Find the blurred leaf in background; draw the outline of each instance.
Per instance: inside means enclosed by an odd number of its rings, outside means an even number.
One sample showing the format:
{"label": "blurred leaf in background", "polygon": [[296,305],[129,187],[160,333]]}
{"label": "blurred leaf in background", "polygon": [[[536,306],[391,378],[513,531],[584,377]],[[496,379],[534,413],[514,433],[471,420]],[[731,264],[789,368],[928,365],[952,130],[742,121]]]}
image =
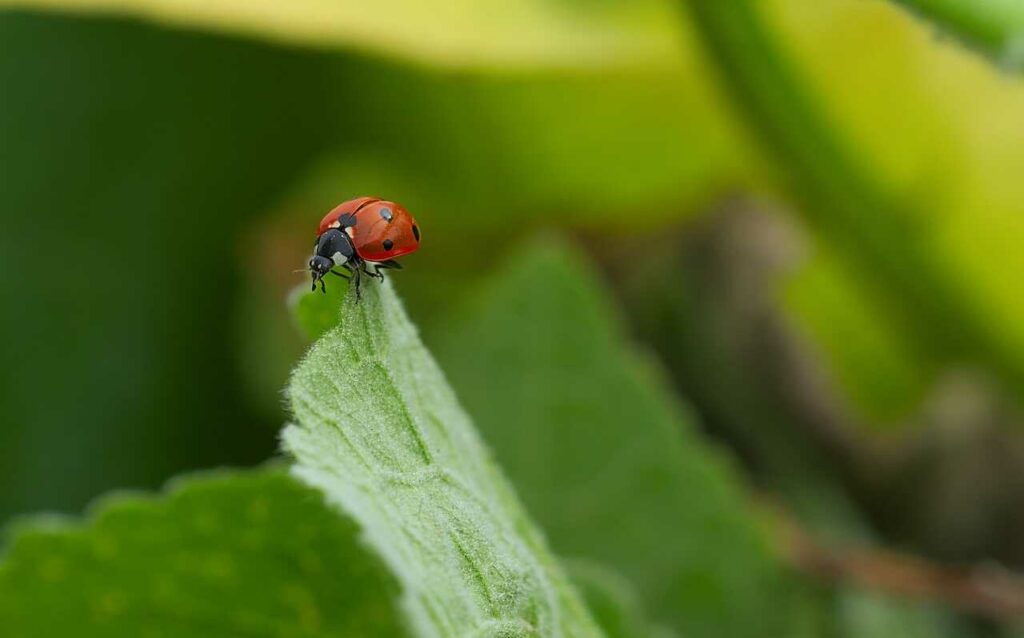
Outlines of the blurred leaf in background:
{"label": "blurred leaf in background", "polygon": [[573,581],[584,597],[589,608],[605,632],[607,638],[674,638],[679,635],[669,628],[651,623],[642,610],[644,606],[639,594],[632,584],[614,571],[584,560],[574,560],[567,563]]}
{"label": "blurred leaf in background", "polygon": [[[936,378],[915,407],[908,400],[898,421],[919,427],[921,435],[897,440],[864,436],[863,420],[842,409],[846,398],[875,400],[870,388],[879,380],[861,377],[859,391],[842,393],[839,401],[815,401],[812,385],[856,378],[855,368],[847,365],[838,376],[778,374],[762,388],[787,401],[789,421],[809,426],[800,436],[818,440],[875,522],[893,536],[947,558],[984,555],[1020,565],[1024,483],[1020,409],[1024,377],[1020,298],[1011,282],[1022,266],[1014,246],[1022,236],[1018,180],[1004,179],[1024,167],[1021,120],[1016,116],[1022,85],[1017,76],[999,76],[986,61],[951,42],[936,42],[919,23],[889,3],[836,1],[809,6],[783,1],[768,3],[691,3],[700,31],[721,68],[721,77],[746,110],[750,128],[758,132],[786,169],[786,177],[799,202],[797,220],[842,261],[851,301],[866,295],[852,315],[888,326],[825,341],[848,352],[824,359],[827,365],[856,361],[855,351],[879,334],[896,334],[911,359],[889,370],[921,370],[923,379]],[[832,331],[825,316],[810,322],[820,334]],[[872,55],[864,57],[867,32],[872,34]],[[878,418],[880,405],[857,411]],[[809,276],[797,285],[827,281]],[[820,303],[809,315],[828,307]]]}
{"label": "blurred leaf in background", "polygon": [[259,258],[237,242],[239,232],[322,147],[326,105],[315,98],[328,80],[320,56],[200,35],[143,28],[132,24],[7,14],[0,17],[0,34],[5,52],[0,61],[4,108],[0,109],[2,196],[0,203],[0,310],[5,346],[0,351],[0,517],[36,508],[78,508],[90,498],[115,485],[154,485],[181,468],[261,461],[274,449],[273,423],[258,419],[242,400],[230,318],[239,268]]}
{"label": "blurred leaf in background", "polygon": [[846,390],[851,411],[867,426],[879,431],[897,431],[921,425],[908,417],[916,411],[937,378],[941,363],[937,358],[914,348],[902,332],[899,325],[887,320],[884,309],[879,307],[868,290],[864,290],[865,282],[850,273],[848,263],[830,253],[827,245],[817,244],[812,247],[813,255],[784,281],[781,306],[787,314],[792,325],[812,339],[816,345],[829,354],[828,361],[833,381]]}
{"label": "blurred leaf in background", "polygon": [[[441,363],[521,495],[559,553],[611,566],[636,586],[645,615],[687,636],[825,635],[832,630],[856,638],[882,638],[887,630],[909,635],[945,636],[948,617],[943,611],[864,594],[853,588],[839,587],[832,596],[822,597],[781,555],[777,533],[759,505],[753,502],[729,458],[693,429],[690,413],[670,398],[659,368],[629,345],[612,302],[581,255],[558,240],[545,238],[514,247],[507,262],[479,286],[452,320],[428,332],[428,341],[436,342]],[[844,616],[846,607],[855,607],[874,622]],[[846,533],[855,535],[858,522],[850,521]]]}
{"label": "blurred leaf in background", "polygon": [[[3,14],[6,33],[4,135],[3,259],[12,276],[2,283],[6,334],[19,335],[1,362],[10,425],[4,427],[0,512],[79,507],[91,495],[113,485],[152,485],[180,468],[259,460],[272,448],[270,424],[281,417],[277,388],[297,352],[268,308],[278,308],[281,277],[303,263],[314,218],[340,198],[375,187],[401,198],[397,182],[411,184],[409,205],[421,213],[449,271],[488,237],[507,236],[516,219],[600,225],[628,205],[644,206],[649,223],[682,216],[750,161],[708,96],[708,86],[663,80],[689,76],[694,64],[669,58],[664,65],[616,71],[612,81],[594,69],[526,74],[442,73],[344,54],[300,52],[130,23]],[[261,218],[284,203],[295,221],[272,242],[263,242]],[[73,272],[43,284],[37,246],[54,245],[53,270],[74,264]],[[319,198],[282,199],[283,192],[304,192],[299,179],[320,183]],[[327,152],[355,171],[332,173],[333,160],[317,160]],[[576,157],[593,158],[590,166],[574,168]],[[699,137],[706,140],[699,152],[687,146]]]}
{"label": "blurred leaf in background", "polygon": [[371,4],[357,0],[300,0],[256,4],[242,0],[178,0],[174,2],[144,0],[3,0],[2,6],[54,9],[97,15],[123,14],[203,30],[214,30],[318,47],[346,48],[403,57],[417,62],[448,67],[579,68],[662,63],[675,52],[676,33],[671,6],[660,0],[639,0],[628,4],[592,3],[585,12],[573,11],[570,3],[530,0],[511,3],[492,0],[458,0],[440,5],[426,5],[415,0],[377,0]]}
{"label": "blurred leaf in background", "polygon": [[1019,70],[1024,64],[1024,42],[1021,35],[1024,31],[1024,5],[1013,0],[976,0],[969,2],[958,0],[893,0],[915,14],[934,21],[937,26],[945,32],[959,37],[970,46],[976,47],[991,57],[994,63],[1004,68]]}
{"label": "blurred leaf in background", "polygon": [[[1024,310],[1012,274],[1024,270],[1019,252],[1011,248],[1024,239],[1019,181],[1010,177],[1024,171],[1024,125],[1017,115],[1024,106],[1024,83],[1016,76],[1001,75],[983,59],[965,51],[954,42],[935,40],[929,28],[888,2],[837,0],[812,4],[775,0],[765,3],[692,3],[702,32],[722,67],[722,78],[741,98],[750,128],[760,133],[782,162],[782,173],[801,197],[800,216],[828,245],[827,251],[847,259],[851,290],[874,297],[865,303],[872,321],[889,323],[925,363],[933,359],[982,365],[1001,377],[1008,389],[1020,398],[1024,367]],[[835,358],[842,365],[854,358],[842,352]],[[856,337],[840,347],[860,348]],[[841,373],[851,380],[855,374],[849,365]],[[828,326],[825,318],[810,320],[818,327]],[[870,390],[853,393],[859,398],[871,397]],[[798,285],[814,285],[811,276]]]}
{"label": "blurred leaf in background", "polygon": [[239,472],[222,472],[177,479],[161,496],[117,495],[96,504],[86,524],[57,520],[26,519],[14,527],[0,570],[0,622],[7,637],[40,638],[74,635],[92,638],[153,635],[196,638],[251,635],[399,637],[409,635],[397,618],[398,585],[377,558],[359,544],[355,523],[334,514],[323,502],[322,495],[293,481],[282,468]]}
{"label": "blurred leaf in background", "polygon": [[[968,561],[993,559],[1024,566],[1024,299],[1018,293],[1024,238],[1024,78],[997,70],[1020,60],[1016,2],[951,0],[601,1],[458,2],[442,8],[401,1],[283,3],[17,0],[0,5],[77,11],[82,17],[38,16],[23,9],[1,13],[0,108],[0,322],[7,346],[0,348],[0,516],[39,507],[73,509],[112,485],[154,485],[180,468],[257,461],[270,453],[281,414],[280,386],[303,345],[292,334],[280,299],[298,279],[319,214],[346,197],[375,192],[402,201],[419,216],[428,241],[397,278],[424,333],[451,358],[453,377],[469,405],[533,386],[507,371],[506,387],[486,387],[455,325],[484,352],[505,353],[473,321],[516,343],[500,310],[573,313],[523,281],[529,258],[492,279],[492,267],[522,237],[550,227],[575,233],[620,296],[622,313],[653,348],[707,430],[732,447],[748,474],[798,512],[802,523],[831,538],[876,538],[865,521],[913,550]],[[770,587],[768,618],[800,635],[1011,635],[1009,631],[837,587],[817,588],[796,575],[798,593]],[[655,376],[622,347],[602,297],[569,271],[551,279],[597,316],[579,318],[580,335],[557,320],[531,322],[555,353],[589,335],[598,353],[565,355],[577,367],[611,360],[623,369],[598,372],[599,387],[643,385],[653,424],[686,423]],[[722,559],[688,554],[682,534],[671,547],[705,570],[705,587],[684,588],[685,625],[699,633],[718,623],[749,630],[712,592],[774,580],[776,558],[753,548],[744,522],[731,528],[747,551]],[[651,457],[668,467],[672,448],[732,497],[671,514],[684,521],[751,519],[740,482],[684,428],[679,449],[663,444]],[[532,489],[522,495],[560,542],[606,543],[616,530],[572,531],[554,496]],[[482,419],[512,475],[537,470],[526,439]],[[650,592],[671,590],[668,580],[637,578],[641,557],[617,555],[605,559],[638,587],[640,604],[673,611]],[[507,354],[526,378],[570,375],[558,361],[529,361],[526,347]],[[569,416],[589,411],[561,405],[558,394],[535,393],[508,409],[547,402]],[[595,586],[633,629],[627,599]],[[749,558],[757,566],[750,584],[729,571]],[[753,202],[756,220],[736,215],[735,201]],[[623,418],[601,427],[622,436]]]}
{"label": "blurred leaf in background", "polygon": [[[1017,76],[1005,74],[951,42],[935,38],[928,26],[881,2],[862,3],[834,1],[828,11],[779,1],[771,17],[780,37],[798,57],[824,107],[837,118],[847,139],[855,141],[862,155],[873,159],[877,175],[909,201],[915,231],[937,256],[937,267],[968,295],[962,300],[987,319],[985,327],[1009,357],[1024,358],[1024,303],[1017,291],[1015,273],[1024,272],[1024,261],[1016,247],[1024,241],[1024,189],[1017,177],[1024,169],[1024,121],[1018,116],[1024,107],[1024,82]],[[977,8],[980,14],[1013,9],[993,3],[960,3],[968,12]],[[872,32],[871,55],[864,56],[863,33]],[[809,51],[829,50],[828,63]],[[999,20],[1008,29],[1014,20]]]}
{"label": "blurred leaf in background", "polygon": [[513,261],[483,285],[468,308],[436,337],[442,364],[532,513],[543,525],[557,552],[587,558],[612,566],[638,585],[643,602],[653,617],[689,636],[732,636],[789,635],[799,601],[796,590],[770,552],[766,531],[754,514],[731,467],[695,435],[687,414],[665,394],[656,369],[621,344],[623,333],[610,302],[579,257],[557,242],[543,241],[517,250]]}

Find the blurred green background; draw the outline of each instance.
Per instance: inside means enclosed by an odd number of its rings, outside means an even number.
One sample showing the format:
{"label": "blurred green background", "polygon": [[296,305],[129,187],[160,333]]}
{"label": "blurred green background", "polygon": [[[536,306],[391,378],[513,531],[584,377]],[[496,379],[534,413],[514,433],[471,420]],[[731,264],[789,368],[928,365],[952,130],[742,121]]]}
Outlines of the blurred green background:
{"label": "blurred green background", "polygon": [[[153,488],[183,469],[256,464],[274,455],[285,414],[280,389],[307,343],[289,318],[284,299],[301,274],[319,217],[340,200],[371,193],[404,203],[424,228],[424,245],[394,278],[413,315],[478,421],[494,400],[458,354],[459,320],[490,287],[490,276],[539,234],[563,236],[601,279],[628,334],[701,424],[702,434],[737,460],[752,510],[771,509],[829,547],[884,545],[936,565],[998,565],[1012,576],[1024,569],[1024,178],[1024,79],[998,30],[1022,24],[1010,9],[996,27],[932,2],[913,2],[925,18],[883,0],[599,1],[450,2],[441,7],[404,0],[380,2],[21,2],[0,11],[0,521],[33,511],[77,512],[111,487]],[[815,591],[839,619],[805,635],[1014,635],[1013,614],[981,612],[942,598],[911,602],[867,587],[849,595],[842,574]],[[582,403],[606,401],[610,390],[582,361],[573,395]],[[493,349],[493,378],[516,384],[502,348]],[[821,575],[794,559],[799,578],[817,584]]]}

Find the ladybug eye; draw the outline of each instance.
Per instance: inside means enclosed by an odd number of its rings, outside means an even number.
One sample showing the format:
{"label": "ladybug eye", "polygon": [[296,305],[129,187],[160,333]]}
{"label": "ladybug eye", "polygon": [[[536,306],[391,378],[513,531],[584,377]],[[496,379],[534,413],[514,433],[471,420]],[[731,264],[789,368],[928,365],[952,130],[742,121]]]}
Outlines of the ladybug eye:
{"label": "ladybug eye", "polygon": [[416,241],[420,241],[420,232],[418,227],[415,223],[412,227],[412,231]]}
{"label": "ladybug eye", "polygon": [[385,239],[383,242],[383,248],[387,251],[393,250],[392,249],[394,245],[393,241],[390,239]]}

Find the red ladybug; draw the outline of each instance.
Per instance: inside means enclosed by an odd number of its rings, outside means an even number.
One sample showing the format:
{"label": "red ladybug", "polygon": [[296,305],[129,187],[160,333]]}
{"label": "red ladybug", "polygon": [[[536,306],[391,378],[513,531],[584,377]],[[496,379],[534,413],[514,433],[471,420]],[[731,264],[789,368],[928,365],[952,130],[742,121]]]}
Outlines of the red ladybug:
{"label": "red ladybug", "polygon": [[[384,280],[382,269],[401,269],[395,258],[417,251],[420,241],[420,230],[411,214],[399,204],[374,197],[362,197],[344,202],[333,209],[321,220],[313,255],[309,262],[313,291],[320,284],[321,291],[326,292],[323,278],[328,272],[347,279],[354,276],[358,296],[362,273]],[[346,268],[346,273],[335,271],[335,267]]]}

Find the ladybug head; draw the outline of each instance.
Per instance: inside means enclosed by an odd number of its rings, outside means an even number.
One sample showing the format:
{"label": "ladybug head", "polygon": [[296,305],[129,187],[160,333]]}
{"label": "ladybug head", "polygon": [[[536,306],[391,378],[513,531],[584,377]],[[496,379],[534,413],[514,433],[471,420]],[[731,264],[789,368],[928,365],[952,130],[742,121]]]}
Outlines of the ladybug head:
{"label": "ladybug head", "polygon": [[320,255],[314,255],[309,262],[309,268],[312,280],[312,290],[316,291],[317,283],[321,282],[321,288],[323,288],[322,278],[335,266],[334,262],[331,258]]}

